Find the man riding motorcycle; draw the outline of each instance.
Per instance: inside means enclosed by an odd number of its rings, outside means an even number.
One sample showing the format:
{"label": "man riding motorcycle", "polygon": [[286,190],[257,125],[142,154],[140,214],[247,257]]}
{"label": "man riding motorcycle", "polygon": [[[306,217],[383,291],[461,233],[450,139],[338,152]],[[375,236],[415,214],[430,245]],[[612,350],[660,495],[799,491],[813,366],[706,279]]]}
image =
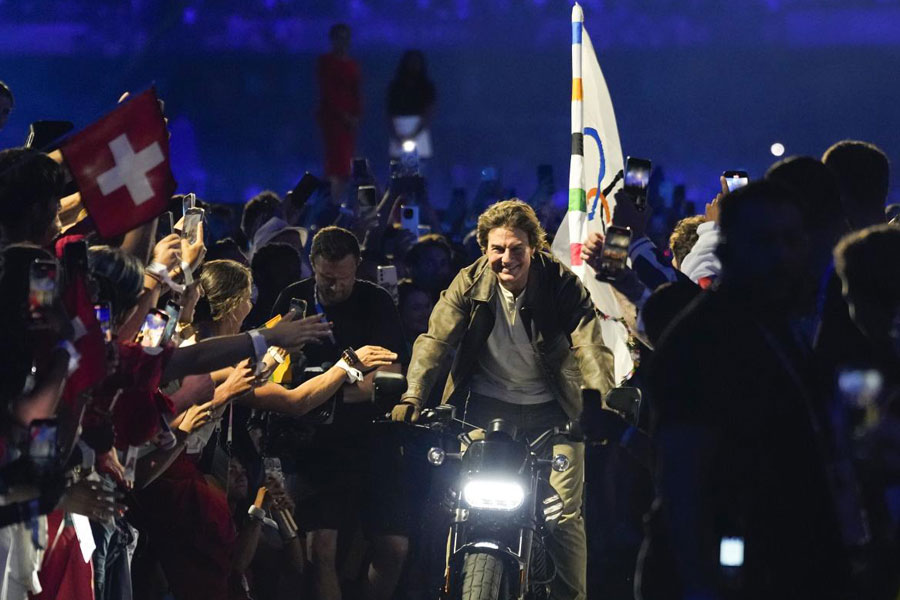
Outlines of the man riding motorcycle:
{"label": "man riding motorcycle", "polygon": [[[408,374],[409,388],[391,414],[395,421],[415,421],[438,376],[443,357],[455,350],[455,356],[442,401],[456,405],[464,421],[483,428],[496,417],[513,424],[526,436],[578,419],[582,408],[581,385],[606,393],[613,385],[613,354],[603,343],[599,318],[589,294],[577,276],[547,251],[546,236],[532,208],[517,198],[493,204],[478,218],[477,239],[485,255],[458,273],[433,310],[428,331],[416,340]],[[568,456],[571,466],[563,472],[552,472],[550,482],[565,503],[549,549],[558,572],[550,587],[552,599],[584,599],[586,595],[586,538],[581,512],[584,471],[584,443],[565,441],[555,444],[552,453]]]}

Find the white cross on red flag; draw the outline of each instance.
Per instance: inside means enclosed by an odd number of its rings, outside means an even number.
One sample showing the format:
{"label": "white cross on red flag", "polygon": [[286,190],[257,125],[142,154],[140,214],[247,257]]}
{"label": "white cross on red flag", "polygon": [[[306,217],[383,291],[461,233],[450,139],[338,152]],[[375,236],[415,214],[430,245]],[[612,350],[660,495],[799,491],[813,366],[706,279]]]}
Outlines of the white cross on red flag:
{"label": "white cross on red flag", "polygon": [[164,211],[175,188],[175,181],[170,168],[168,136],[165,122],[154,88],[128,100],[110,113],[72,137],[62,145],[61,150],[66,163],[81,192],[82,201],[101,236],[112,237],[124,233],[157,216]]}

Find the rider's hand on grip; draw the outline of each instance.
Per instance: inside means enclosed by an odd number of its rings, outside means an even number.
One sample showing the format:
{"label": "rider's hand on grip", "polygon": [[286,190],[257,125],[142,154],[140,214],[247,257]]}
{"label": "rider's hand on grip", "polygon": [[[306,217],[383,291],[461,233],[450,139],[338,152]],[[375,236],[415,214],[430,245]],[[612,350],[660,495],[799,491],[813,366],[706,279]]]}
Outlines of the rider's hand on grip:
{"label": "rider's hand on grip", "polygon": [[420,410],[417,404],[411,401],[404,401],[394,406],[391,413],[391,420],[397,422],[417,422],[420,415]]}

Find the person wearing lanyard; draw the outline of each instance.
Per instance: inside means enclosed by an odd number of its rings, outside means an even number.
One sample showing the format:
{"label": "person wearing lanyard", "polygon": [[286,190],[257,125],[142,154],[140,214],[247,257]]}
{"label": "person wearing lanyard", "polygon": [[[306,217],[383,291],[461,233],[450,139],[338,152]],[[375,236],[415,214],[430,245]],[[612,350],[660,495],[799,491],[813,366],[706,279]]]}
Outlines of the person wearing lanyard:
{"label": "person wearing lanyard", "polygon": [[[341,597],[336,562],[338,529],[359,515],[373,546],[373,561],[369,570],[367,597],[386,598],[392,595],[405,560],[408,544],[409,514],[403,481],[398,476],[399,449],[377,437],[371,421],[379,415],[370,401],[374,376],[372,370],[357,385],[345,385],[338,398],[332,423],[318,426],[311,448],[303,450],[297,458],[298,476],[309,493],[298,503],[297,512],[302,530],[308,531],[315,597],[329,600]],[[333,336],[320,344],[308,345],[303,349],[307,366],[353,359],[345,349],[367,344],[377,344],[399,354],[403,360],[405,345],[398,312],[389,293],[373,283],[355,279],[361,255],[358,240],[349,230],[332,226],[321,229],[313,239],[310,252],[314,276],[288,286],[274,303],[273,314],[284,314],[291,310],[292,298],[301,299],[333,325]],[[383,368],[400,372],[401,364]]]}

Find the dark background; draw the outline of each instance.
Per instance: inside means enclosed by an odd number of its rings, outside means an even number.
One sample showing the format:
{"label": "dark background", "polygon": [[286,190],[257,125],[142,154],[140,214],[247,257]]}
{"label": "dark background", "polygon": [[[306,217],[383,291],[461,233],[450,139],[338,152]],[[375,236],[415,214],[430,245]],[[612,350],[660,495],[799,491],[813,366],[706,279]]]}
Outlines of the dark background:
{"label": "dark background", "polygon": [[[165,101],[172,131],[174,167],[180,191],[194,190],[212,202],[241,202],[260,189],[288,190],[304,170],[321,172],[321,140],[313,118],[316,102],[315,59],[328,48],[327,28],[338,20],[350,23],[354,33],[352,53],[362,65],[366,100],[358,153],[370,158],[382,180],[387,174],[385,92],[403,49],[424,49],[439,96],[434,132],[435,157],[426,168],[436,204],[444,205],[453,186],[466,186],[471,196],[483,166],[498,166],[505,187],[527,198],[535,189],[537,164],[552,163],[558,188],[566,186],[568,172],[570,72],[570,3],[559,0],[354,0],[330,2],[105,0],[57,2],[0,0],[0,76],[16,94],[16,107],[0,138],[0,148],[22,143],[30,121],[41,118],[69,119],[81,127],[111,108],[123,90],[139,91],[154,82]],[[609,0],[584,2],[585,24],[594,41],[614,102],[624,153],[651,158],[665,173],[662,196],[681,183],[698,208],[714,194],[720,171],[741,167],[758,177],[774,159],[769,149],[775,141],[785,144],[788,154],[820,154],[833,142],[848,137],[877,142],[896,164],[900,152],[900,0]],[[893,178],[892,201],[900,201],[900,185]]]}

